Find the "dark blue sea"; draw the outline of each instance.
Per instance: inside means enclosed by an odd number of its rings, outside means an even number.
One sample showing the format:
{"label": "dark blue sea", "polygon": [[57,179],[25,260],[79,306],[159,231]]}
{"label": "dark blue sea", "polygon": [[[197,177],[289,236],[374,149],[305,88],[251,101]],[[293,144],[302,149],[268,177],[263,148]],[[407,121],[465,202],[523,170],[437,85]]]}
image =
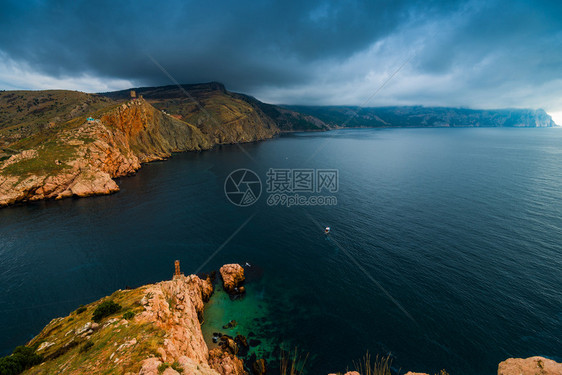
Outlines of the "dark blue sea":
{"label": "dark blue sea", "polygon": [[[212,330],[232,319],[239,321],[238,332],[251,333],[262,341],[261,354],[281,348],[310,353],[307,365],[312,375],[346,370],[366,353],[390,355],[395,369],[433,373],[443,368],[456,375],[495,374],[499,362],[507,358],[539,355],[562,361],[562,129],[457,129],[362,129],[293,134],[253,144],[223,146],[209,152],[176,154],[168,161],[145,165],[137,175],[118,180],[122,191],[111,196],[43,202],[0,210],[0,350],[3,355],[35,336],[48,321],[119,289],[160,281],[172,277],[174,260],[179,258],[184,273],[215,270],[227,262],[249,263],[246,298],[233,302],[219,291],[210,302],[203,327],[207,340]],[[338,192],[302,193],[336,196],[336,205],[296,206],[269,206],[266,180],[269,169],[338,170]],[[225,178],[239,167],[254,170],[264,185],[258,201],[249,207],[234,206],[224,194]],[[324,235],[324,226],[331,226],[331,234]]]}

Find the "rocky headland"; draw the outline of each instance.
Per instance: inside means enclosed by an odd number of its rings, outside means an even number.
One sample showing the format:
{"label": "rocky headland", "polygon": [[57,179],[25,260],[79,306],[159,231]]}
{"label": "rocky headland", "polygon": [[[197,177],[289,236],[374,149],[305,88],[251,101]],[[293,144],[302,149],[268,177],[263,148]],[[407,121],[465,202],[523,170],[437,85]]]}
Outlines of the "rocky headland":
{"label": "rocky headland", "polygon": [[[205,304],[214,292],[212,276],[203,276],[176,274],[173,279],[128,290],[119,290],[107,297],[79,308],[65,317],[53,319],[41,332],[26,345],[27,350],[33,352],[34,363],[22,373],[27,374],[95,374],[162,375],[240,375],[244,374],[263,375],[271,371],[278,374],[264,359],[252,357],[243,361],[241,357],[247,355],[250,340],[241,335],[234,337],[218,333],[214,338],[219,344],[210,350],[203,337],[202,329]],[[532,357],[525,359],[509,359],[499,364],[497,375],[562,375],[562,364],[542,357]],[[221,279],[225,291],[241,286],[244,280],[243,269],[239,264],[227,264],[220,268]],[[355,371],[348,371],[344,375],[368,375]],[[424,373],[407,372],[406,375],[428,375]],[[0,361],[0,373],[4,364],[8,356]],[[313,368],[308,373],[315,374]]]}
{"label": "rocky headland", "polygon": [[[54,319],[27,345],[43,358],[43,362],[27,370],[24,374],[86,374],[111,373],[149,375],[166,374],[237,375],[246,373],[242,360],[237,357],[237,343],[229,337],[222,338],[224,342],[232,341],[231,346],[225,345],[209,350],[204,340],[201,329],[204,305],[214,291],[211,277],[201,278],[195,275],[175,275],[172,279],[130,290],[120,290],[107,297],[83,307],[62,318]],[[105,315],[100,319],[96,319],[96,312],[104,303],[118,305],[118,309]]]}
{"label": "rocky headland", "polygon": [[[323,123],[291,111],[274,108],[247,96],[228,92],[220,83],[209,84],[142,88],[98,95],[64,91],[28,91],[0,92],[0,207],[39,200],[108,194],[120,191],[115,178],[134,174],[144,163],[165,159],[177,152],[208,150],[216,145],[251,142],[272,138],[289,126],[291,130],[322,128]],[[272,118],[262,110],[261,105],[277,117]]]}

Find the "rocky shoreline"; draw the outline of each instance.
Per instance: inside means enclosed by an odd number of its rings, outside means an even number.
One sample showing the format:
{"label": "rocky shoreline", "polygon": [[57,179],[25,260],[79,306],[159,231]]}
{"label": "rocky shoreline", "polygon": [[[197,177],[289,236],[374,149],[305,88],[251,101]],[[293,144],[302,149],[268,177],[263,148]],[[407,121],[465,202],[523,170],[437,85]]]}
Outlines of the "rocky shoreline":
{"label": "rocky shoreline", "polygon": [[244,143],[272,138],[284,130],[295,130],[293,124],[315,128],[325,126],[322,122],[292,111],[265,104],[244,95],[229,92],[219,83],[196,85],[183,85],[184,89],[190,91],[196,102],[176,86],[138,89],[138,98],[134,90],[100,95],[73,92],[29,91],[0,92],[0,122],[0,207],[42,200],[110,194],[120,190],[114,178],[132,175],[145,163],[166,159],[176,152],[209,150],[216,145]]}
{"label": "rocky shoreline", "polygon": [[[203,321],[203,309],[213,292],[213,284],[210,276],[202,278],[195,275],[176,274],[172,279],[130,290],[120,290],[108,297],[80,309],[63,318],[53,319],[27,346],[36,349],[36,353],[44,357],[44,362],[27,370],[24,374],[47,374],[54,373],[67,374],[100,373],[112,367],[119,373],[131,375],[183,374],[204,375],[239,375],[246,374],[243,361],[237,356],[248,344],[246,338],[240,335],[234,338],[220,334],[220,346],[209,350],[204,340],[201,328]],[[225,265],[220,269],[226,288],[234,279],[237,288],[244,280],[244,269],[238,265]],[[108,315],[100,321],[92,321],[89,314],[108,300],[121,306],[117,313]],[[254,358],[252,368],[256,369],[253,374],[265,374],[265,361]]]}
{"label": "rocky shoreline", "polygon": [[[201,327],[204,323],[203,313],[206,303],[214,292],[212,277],[176,273],[172,279],[130,290],[119,290],[110,296],[78,309],[65,317],[54,319],[26,346],[42,357],[42,362],[26,370],[23,374],[61,374],[106,373],[108,369],[127,375],[177,375],[181,374],[202,375],[259,375],[279,373],[263,358],[247,354],[254,341],[240,334],[232,336],[218,332],[213,333],[213,339],[218,345],[211,349],[206,345]],[[543,357],[533,357],[525,359],[511,358],[499,363],[497,375],[562,375],[562,364]],[[245,281],[244,268],[238,264],[225,264],[219,271],[224,289],[235,300],[245,293],[243,285]],[[99,311],[106,304],[113,304],[119,308],[106,314],[100,319],[95,319]],[[236,327],[236,321],[225,322],[224,330]],[[355,371],[348,371],[344,375],[365,375]],[[408,372],[404,375],[428,375],[427,373]]]}

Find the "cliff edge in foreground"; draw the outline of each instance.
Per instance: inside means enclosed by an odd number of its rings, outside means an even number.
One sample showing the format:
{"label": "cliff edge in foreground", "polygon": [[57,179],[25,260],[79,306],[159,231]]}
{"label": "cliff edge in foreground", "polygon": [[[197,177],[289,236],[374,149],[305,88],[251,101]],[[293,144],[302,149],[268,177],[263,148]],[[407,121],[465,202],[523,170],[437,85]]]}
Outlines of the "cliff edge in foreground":
{"label": "cliff edge in foreground", "polygon": [[[132,290],[120,290],[105,298],[77,310],[66,317],[54,319],[27,346],[36,347],[36,353],[44,357],[44,362],[27,370],[24,374],[103,374],[108,373],[154,375],[158,374],[231,375],[245,374],[242,361],[234,355],[218,348],[209,351],[205,343],[201,329],[204,304],[211,296],[213,289],[210,277],[204,280],[194,275],[177,275],[171,280],[145,286]],[[100,310],[107,312],[100,319]]]}
{"label": "cliff edge in foreground", "polygon": [[[179,375],[240,375],[244,374],[263,375],[272,369],[262,358],[245,363],[237,355],[239,338],[246,342],[241,334],[234,339],[224,334],[218,346],[210,350],[205,342],[201,328],[205,304],[214,292],[211,277],[201,278],[195,275],[185,276],[179,272],[179,265],[173,279],[130,290],[120,290],[100,300],[79,308],[65,317],[53,319],[43,330],[22,349],[16,350],[14,355],[0,359],[0,374],[18,374],[25,368],[24,374],[73,374]],[[532,357],[525,359],[509,359],[499,364],[498,375],[562,375],[562,364],[542,357]],[[220,271],[224,289],[240,289],[245,278],[243,268],[237,264],[223,265]],[[19,367],[8,362],[16,361],[23,351],[31,360]],[[367,372],[359,370],[348,372],[344,375],[388,374],[388,372]],[[424,373],[409,372],[405,375],[429,375]],[[316,374],[314,368],[310,368],[310,374]]]}

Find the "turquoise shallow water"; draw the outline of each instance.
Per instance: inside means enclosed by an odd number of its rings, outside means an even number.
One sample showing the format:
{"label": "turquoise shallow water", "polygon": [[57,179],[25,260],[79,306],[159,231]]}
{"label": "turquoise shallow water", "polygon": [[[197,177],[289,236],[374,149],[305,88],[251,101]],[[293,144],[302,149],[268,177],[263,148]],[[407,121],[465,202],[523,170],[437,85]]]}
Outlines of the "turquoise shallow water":
{"label": "turquoise shallow water", "polygon": [[[444,368],[455,374],[488,374],[496,372],[497,363],[509,357],[547,356],[562,361],[562,129],[359,129],[284,136],[273,140],[243,146],[252,160],[236,146],[225,146],[210,152],[175,155],[171,160],[147,165],[136,176],[120,179],[121,193],[87,199],[45,202],[0,210],[0,348],[4,354],[36,334],[49,320],[125,286],[137,286],[172,277],[174,259],[180,259],[184,273],[195,272],[248,218],[253,217],[206,265],[202,271],[216,270],[226,262],[250,263],[260,271],[248,281],[246,299],[232,302],[217,292],[206,315],[205,333],[233,318],[241,323],[238,330],[259,335],[265,349],[297,346],[310,354],[311,374],[343,370],[367,352],[393,355],[395,368],[431,372]],[[237,168],[251,168],[264,180],[268,168],[331,168],[340,171],[336,206],[310,207],[269,207],[263,197],[253,206],[241,209],[226,200],[223,189],[226,176]],[[327,238],[314,222],[333,228]]]}

